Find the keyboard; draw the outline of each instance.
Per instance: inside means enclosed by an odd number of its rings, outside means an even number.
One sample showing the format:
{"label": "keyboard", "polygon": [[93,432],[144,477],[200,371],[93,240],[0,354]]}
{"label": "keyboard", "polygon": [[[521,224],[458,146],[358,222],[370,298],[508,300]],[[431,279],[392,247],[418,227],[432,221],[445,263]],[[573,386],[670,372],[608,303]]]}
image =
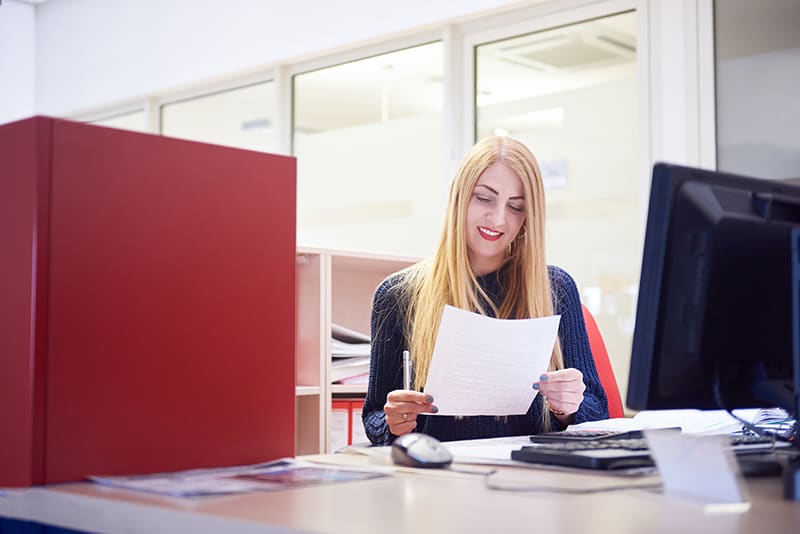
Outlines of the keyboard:
{"label": "keyboard", "polygon": [[[640,467],[649,467],[654,465],[645,438],[618,438],[606,437],[602,439],[565,439],[557,441],[540,442],[511,452],[511,458],[518,461],[592,469],[609,470]],[[774,442],[770,437],[762,436],[737,434],[728,436],[734,453],[741,455],[767,452],[775,446],[784,446],[782,442]]]}
{"label": "keyboard", "polygon": [[529,439],[534,443],[548,443],[570,441],[588,441],[612,439],[643,438],[643,434],[641,430],[624,431],[568,430],[567,431],[553,432],[531,435]]}

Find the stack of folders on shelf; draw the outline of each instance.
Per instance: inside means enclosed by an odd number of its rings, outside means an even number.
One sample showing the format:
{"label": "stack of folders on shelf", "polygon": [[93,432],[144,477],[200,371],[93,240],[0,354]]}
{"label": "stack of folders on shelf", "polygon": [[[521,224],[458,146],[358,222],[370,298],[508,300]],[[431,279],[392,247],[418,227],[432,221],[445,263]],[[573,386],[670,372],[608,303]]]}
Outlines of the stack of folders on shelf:
{"label": "stack of folders on shelf", "polygon": [[334,324],[332,328],[331,351],[332,355],[331,376],[331,383],[357,385],[367,383],[369,374],[370,356],[370,339],[368,335]]}

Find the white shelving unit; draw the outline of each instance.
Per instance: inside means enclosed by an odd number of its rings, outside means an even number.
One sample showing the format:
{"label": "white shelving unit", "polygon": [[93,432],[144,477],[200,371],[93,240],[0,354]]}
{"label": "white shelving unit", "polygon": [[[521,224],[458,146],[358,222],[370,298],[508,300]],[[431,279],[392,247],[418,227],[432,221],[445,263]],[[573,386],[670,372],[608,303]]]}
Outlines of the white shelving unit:
{"label": "white shelving unit", "polygon": [[369,334],[372,299],[377,285],[387,276],[416,262],[418,258],[330,250],[298,246],[296,266],[296,331],[297,377],[296,381],[297,455],[330,452],[330,428],[332,397],[333,393],[363,397],[366,392],[366,385],[334,385],[330,383],[331,352],[330,347],[331,324],[335,323],[353,330]]}

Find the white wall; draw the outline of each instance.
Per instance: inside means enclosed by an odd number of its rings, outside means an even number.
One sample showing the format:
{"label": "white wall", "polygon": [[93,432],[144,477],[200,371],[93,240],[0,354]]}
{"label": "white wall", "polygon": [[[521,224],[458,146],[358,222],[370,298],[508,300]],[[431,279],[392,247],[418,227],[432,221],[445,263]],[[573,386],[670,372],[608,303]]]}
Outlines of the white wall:
{"label": "white wall", "polygon": [[35,8],[31,5],[14,2],[4,2],[0,7],[0,125],[35,114],[35,67],[36,63],[35,24]]}
{"label": "white wall", "polygon": [[38,39],[37,76],[37,107],[43,113],[64,114],[108,103],[113,103],[233,73],[237,73],[307,54],[316,53],[363,40],[411,29],[475,12],[515,3],[509,0],[460,0],[456,2],[421,0],[340,0],[333,2],[314,0],[228,0],[221,2],[214,0],[51,0],[38,7],[36,24]]}

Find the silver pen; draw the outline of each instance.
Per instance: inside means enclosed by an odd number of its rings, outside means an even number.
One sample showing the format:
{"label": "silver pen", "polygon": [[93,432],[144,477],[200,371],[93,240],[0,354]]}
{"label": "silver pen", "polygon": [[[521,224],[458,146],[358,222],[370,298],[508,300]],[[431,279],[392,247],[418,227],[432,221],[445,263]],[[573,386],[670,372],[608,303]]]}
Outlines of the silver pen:
{"label": "silver pen", "polygon": [[403,350],[403,386],[404,390],[410,390],[410,376],[411,372],[410,363],[410,354],[408,350]]}

